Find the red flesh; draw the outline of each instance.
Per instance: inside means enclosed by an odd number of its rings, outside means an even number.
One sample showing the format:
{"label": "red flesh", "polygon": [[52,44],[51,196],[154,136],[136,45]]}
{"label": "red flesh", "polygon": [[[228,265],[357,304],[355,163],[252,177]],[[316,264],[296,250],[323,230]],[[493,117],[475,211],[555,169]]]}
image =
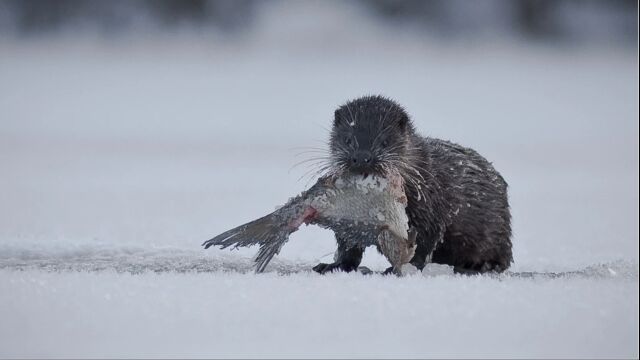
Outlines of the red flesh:
{"label": "red flesh", "polygon": [[317,214],[317,210],[314,208],[310,206],[310,207],[306,208],[301,216],[297,218],[292,220],[288,225],[292,230],[297,230],[303,223],[307,224],[312,220],[314,219]]}

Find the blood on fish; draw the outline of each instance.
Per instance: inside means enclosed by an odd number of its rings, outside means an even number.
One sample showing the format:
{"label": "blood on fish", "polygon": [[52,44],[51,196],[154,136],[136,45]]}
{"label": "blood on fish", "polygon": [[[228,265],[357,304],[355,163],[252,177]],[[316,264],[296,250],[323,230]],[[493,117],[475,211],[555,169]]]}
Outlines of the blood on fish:
{"label": "blood on fish", "polygon": [[297,229],[304,223],[304,224],[308,224],[314,219],[317,214],[317,210],[314,207],[310,206],[306,208],[301,216],[292,220],[288,225],[292,230],[296,230]]}

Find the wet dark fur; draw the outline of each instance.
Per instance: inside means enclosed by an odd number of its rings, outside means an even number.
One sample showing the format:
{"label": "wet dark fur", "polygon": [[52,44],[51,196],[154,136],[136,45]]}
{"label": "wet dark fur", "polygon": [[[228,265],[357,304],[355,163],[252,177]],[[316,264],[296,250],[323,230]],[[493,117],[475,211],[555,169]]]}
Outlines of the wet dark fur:
{"label": "wet dark fur", "polygon": [[[351,171],[365,174],[374,173],[383,174],[388,168],[397,168],[404,177],[408,203],[407,212],[411,226],[418,231],[416,253],[411,263],[421,270],[429,262],[452,265],[456,271],[465,273],[500,272],[508,268],[512,262],[510,214],[507,196],[507,183],[488,161],[473,150],[447,141],[420,136],[416,132],[407,114],[401,106],[390,100],[379,96],[369,96],[350,101],[336,110],[330,141],[330,166],[333,171]],[[314,269],[321,273],[338,269],[349,272],[358,268],[362,258],[364,247],[349,247],[343,239],[337,238],[338,246],[334,264],[318,264]]]}

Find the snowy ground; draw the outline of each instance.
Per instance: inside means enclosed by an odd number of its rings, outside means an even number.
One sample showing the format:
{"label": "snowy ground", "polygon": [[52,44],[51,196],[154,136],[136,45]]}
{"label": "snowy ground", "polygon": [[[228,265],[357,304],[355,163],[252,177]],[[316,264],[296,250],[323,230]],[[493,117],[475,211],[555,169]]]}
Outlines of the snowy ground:
{"label": "snowy ground", "polygon": [[[510,41],[479,45],[418,40],[413,33],[381,32],[361,21],[352,26],[346,15],[334,19],[333,34],[316,31],[320,24],[291,22],[284,26],[288,42],[280,43],[284,27],[267,16],[260,33],[230,44],[220,39],[181,35],[169,38],[145,37],[115,41],[90,37],[0,42],[0,357],[108,357],[112,356],[187,357],[638,357],[638,75],[635,49],[526,46]],[[254,248],[235,252],[199,249],[202,240],[265,213],[306,187],[303,167],[291,169],[299,146],[322,145],[335,106],[349,98],[368,93],[384,93],[404,103],[422,133],[445,138],[473,147],[489,158],[509,182],[514,221],[514,264],[509,275],[462,277],[436,271],[407,278],[337,274],[321,277],[308,270],[319,261],[329,261],[335,245],[329,232],[308,227],[295,234],[265,275],[248,273]],[[364,264],[376,269],[385,269],[384,259],[369,251]]]}

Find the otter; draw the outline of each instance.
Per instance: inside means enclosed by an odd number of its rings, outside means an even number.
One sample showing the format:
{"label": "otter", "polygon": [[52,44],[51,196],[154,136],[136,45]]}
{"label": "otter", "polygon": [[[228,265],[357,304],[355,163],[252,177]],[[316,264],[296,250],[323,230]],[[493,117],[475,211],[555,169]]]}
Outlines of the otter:
{"label": "otter", "polygon": [[[507,193],[507,183],[488,161],[474,150],[444,140],[419,136],[407,112],[397,102],[382,96],[366,96],[345,103],[335,111],[329,142],[328,168],[332,171],[381,176],[391,172],[401,173],[408,202],[406,209],[410,227],[417,231],[416,240],[417,246],[410,263],[421,270],[430,262],[453,266],[455,272],[469,274],[492,272],[503,272],[512,264],[511,219]],[[338,246],[332,263],[320,263],[312,269],[321,274],[334,271],[350,272],[358,269],[366,246],[342,238],[337,233],[336,238]]]}

